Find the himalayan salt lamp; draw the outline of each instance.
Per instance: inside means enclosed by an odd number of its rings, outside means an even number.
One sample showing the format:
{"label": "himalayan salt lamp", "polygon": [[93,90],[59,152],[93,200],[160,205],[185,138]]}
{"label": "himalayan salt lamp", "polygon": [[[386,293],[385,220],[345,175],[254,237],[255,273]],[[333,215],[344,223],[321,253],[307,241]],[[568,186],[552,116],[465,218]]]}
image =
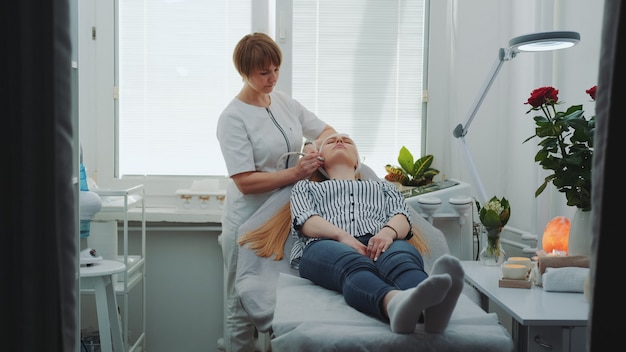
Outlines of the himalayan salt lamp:
{"label": "himalayan salt lamp", "polygon": [[568,239],[571,221],[565,216],[557,216],[547,223],[542,239],[542,244],[544,252],[548,253],[567,252],[568,248]]}

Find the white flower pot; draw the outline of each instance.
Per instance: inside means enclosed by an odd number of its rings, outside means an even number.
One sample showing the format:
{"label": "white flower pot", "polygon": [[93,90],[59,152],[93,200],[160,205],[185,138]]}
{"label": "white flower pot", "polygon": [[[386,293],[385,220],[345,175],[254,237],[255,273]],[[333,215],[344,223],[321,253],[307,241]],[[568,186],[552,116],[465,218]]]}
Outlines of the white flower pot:
{"label": "white flower pot", "polygon": [[589,256],[591,253],[591,249],[593,236],[592,229],[592,223],[591,219],[592,215],[592,211],[584,211],[579,208],[578,207],[571,222],[568,243],[568,256],[578,256],[576,255]]}

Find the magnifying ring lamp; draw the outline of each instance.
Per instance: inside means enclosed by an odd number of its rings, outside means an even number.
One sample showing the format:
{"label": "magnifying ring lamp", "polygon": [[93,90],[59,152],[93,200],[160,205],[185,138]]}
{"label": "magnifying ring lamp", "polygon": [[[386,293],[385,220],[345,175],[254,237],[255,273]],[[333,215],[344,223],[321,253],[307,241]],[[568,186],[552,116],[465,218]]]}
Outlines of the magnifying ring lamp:
{"label": "magnifying ring lamp", "polygon": [[463,124],[458,124],[453,131],[453,136],[460,141],[465,160],[466,160],[481,202],[485,203],[487,198],[484,188],[465,142],[465,137],[474,118],[504,62],[511,60],[520,52],[536,52],[557,50],[571,47],[576,45],[580,40],[580,35],[578,32],[566,31],[550,31],[548,32],[541,32],[522,35],[509,40],[508,47],[499,49],[498,59],[497,59],[472,107],[469,112]]}

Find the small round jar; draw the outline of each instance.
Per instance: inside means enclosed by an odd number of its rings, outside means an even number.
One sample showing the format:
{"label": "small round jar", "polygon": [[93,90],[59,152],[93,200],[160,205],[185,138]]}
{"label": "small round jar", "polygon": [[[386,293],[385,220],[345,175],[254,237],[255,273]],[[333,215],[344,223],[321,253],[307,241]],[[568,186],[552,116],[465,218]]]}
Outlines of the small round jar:
{"label": "small round jar", "polygon": [[502,276],[504,279],[521,280],[527,279],[528,270],[526,266],[522,264],[518,264],[504,263],[502,266]]}
{"label": "small round jar", "polygon": [[533,265],[533,263],[530,258],[524,257],[509,257],[506,262],[506,263],[513,264],[520,264],[526,266],[528,270],[532,269]]}

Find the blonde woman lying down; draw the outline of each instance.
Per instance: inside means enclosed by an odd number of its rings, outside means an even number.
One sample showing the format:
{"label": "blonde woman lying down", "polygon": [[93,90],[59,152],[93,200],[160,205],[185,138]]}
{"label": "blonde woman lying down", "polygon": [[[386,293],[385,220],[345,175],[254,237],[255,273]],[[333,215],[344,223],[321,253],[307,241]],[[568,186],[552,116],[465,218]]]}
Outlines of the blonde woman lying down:
{"label": "blonde woman lying down", "polygon": [[328,289],[341,293],[348,304],[354,308],[388,323],[392,331],[403,334],[412,333],[418,324],[423,322],[425,332],[440,333],[445,330],[462,289],[464,274],[458,259],[449,255],[442,256],[434,264],[430,276],[425,272],[422,254],[427,248],[412,229],[408,207],[393,184],[379,180],[361,180],[357,178],[360,165],[358,152],[353,140],[345,135],[337,134],[329,137],[320,145],[319,154],[326,160],[320,173],[309,180],[302,180],[293,185],[288,211],[282,211],[257,230],[247,234],[240,240],[240,244],[252,244],[257,253],[266,256],[283,251],[274,248],[285,240],[276,234],[290,232],[297,237],[289,259],[292,267],[299,269],[300,276]]}

